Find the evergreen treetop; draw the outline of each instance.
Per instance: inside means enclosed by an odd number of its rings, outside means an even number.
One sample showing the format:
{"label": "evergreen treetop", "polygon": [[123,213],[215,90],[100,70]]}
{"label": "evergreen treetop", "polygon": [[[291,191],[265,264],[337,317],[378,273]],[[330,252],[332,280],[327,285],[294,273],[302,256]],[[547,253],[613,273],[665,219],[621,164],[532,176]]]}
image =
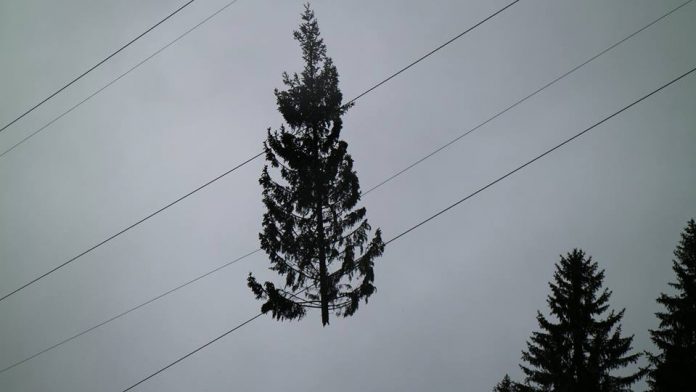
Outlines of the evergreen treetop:
{"label": "evergreen treetop", "polygon": [[506,374],[502,380],[493,388],[493,392],[517,392],[518,390],[515,382],[514,382],[510,379],[509,375]]}
{"label": "evergreen treetop", "polygon": [[640,354],[630,354],[632,337],[622,337],[620,323],[625,310],[616,313],[612,310],[608,312],[611,293],[607,288],[602,288],[604,271],[581,250],[576,249],[561,258],[550,284],[551,293],[546,300],[554,320],[549,320],[538,311],[537,318],[541,331],[534,332],[522,357],[527,366],[521,366],[526,378],[524,390],[534,391],[575,392],[609,392],[630,391],[630,386],[643,376],[643,371],[621,376],[614,373],[639,360]]}

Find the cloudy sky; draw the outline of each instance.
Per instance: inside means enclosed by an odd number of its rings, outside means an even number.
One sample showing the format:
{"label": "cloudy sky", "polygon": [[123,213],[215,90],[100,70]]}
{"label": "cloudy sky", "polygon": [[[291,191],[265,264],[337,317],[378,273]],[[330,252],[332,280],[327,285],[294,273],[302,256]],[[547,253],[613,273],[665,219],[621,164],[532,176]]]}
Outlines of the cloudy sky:
{"label": "cloudy sky", "polygon": [[[656,327],[654,300],[672,278],[670,255],[688,218],[696,216],[696,76],[689,76],[483,193],[388,246],[376,267],[377,294],[350,319],[335,319],[324,329],[316,312],[299,322],[278,322],[264,316],[139,386],[137,391],[359,391],[488,391],[506,372],[519,379],[519,355],[535,325],[536,309],[545,310],[546,287],[560,254],[580,246],[604,267],[614,309],[626,308],[623,332],[635,335],[634,350],[651,349],[647,329]],[[0,159],[0,295],[11,291],[259,152],[266,128],[282,124],[273,93],[282,72],[299,70],[302,62],[290,32],[298,25],[302,1],[242,0]],[[344,134],[365,190],[685,2],[681,0],[558,1],[522,0],[479,28],[358,101],[345,117]],[[257,248],[262,209],[258,179],[263,162],[258,159],[161,214],[0,303],[0,369]],[[387,239],[695,66],[696,4],[691,3],[363,199],[372,226],[381,227]],[[257,313],[260,305],[244,284],[247,272],[263,275],[268,263],[259,253],[1,374],[2,391],[120,391]],[[4,0],[0,1],[0,123],[6,123],[184,3],[170,0],[89,1]],[[317,0],[313,3],[329,53],[338,67],[345,98],[350,99],[423,54],[508,4],[504,1],[338,1]],[[6,150],[224,5],[227,0],[196,0],[192,5],[30,115],[0,133],[0,150]]]}

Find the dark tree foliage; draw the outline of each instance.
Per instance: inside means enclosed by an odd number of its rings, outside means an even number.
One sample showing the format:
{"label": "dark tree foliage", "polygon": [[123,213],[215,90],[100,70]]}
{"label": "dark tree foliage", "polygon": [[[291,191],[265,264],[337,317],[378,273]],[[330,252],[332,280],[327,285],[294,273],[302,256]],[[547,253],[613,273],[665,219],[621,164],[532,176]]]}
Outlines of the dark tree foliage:
{"label": "dark tree foliage", "polygon": [[666,311],[656,314],[660,321],[659,329],[650,331],[652,340],[660,351],[657,355],[648,354],[651,364],[648,381],[652,391],[659,392],[696,391],[696,223],[692,218],[681,235],[681,240],[674,252],[675,258],[672,268],[676,275],[676,283],[669,283],[678,292],[674,295],[661,294],[656,301],[665,307]]}
{"label": "dark tree foliage", "polygon": [[551,291],[547,303],[556,322],[549,320],[538,311],[537,318],[541,331],[534,332],[522,357],[527,366],[521,366],[526,377],[524,391],[590,392],[630,391],[630,386],[644,376],[644,371],[618,376],[613,373],[637,361],[641,354],[629,354],[633,337],[622,337],[620,323],[625,310],[616,313],[612,310],[603,316],[609,307],[608,302],[612,292],[602,286],[605,271],[599,270],[597,264],[581,250],[575,249],[560,260],[556,265],[553,281],[549,283]]}
{"label": "dark tree foliage", "polygon": [[269,129],[264,147],[266,159],[274,171],[279,172],[281,180],[269,173],[269,165],[265,166],[259,181],[263,188],[263,199],[266,209],[263,219],[263,230],[259,235],[262,249],[269,255],[272,270],[285,277],[280,288],[270,282],[261,285],[250,273],[247,283],[258,299],[263,299],[262,312],[271,312],[274,318],[281,320],[301,319],[309,308],[321,308],[322,325],[328,325],[330,311],[339,316],[349,316],[355,314],[361,300],[366,301],[375,292],[373,262],[383,252],[384,246],[379,228],[370,241],[369,234],[371,228],[366,218],[366,208],[355,208],[361,196],[358,178],[353,168],[353,160],[347,152],[347,143],[341,139],[342,116],[351,105],[342,105],[342,94],[338,87],[338,73],[326,51],[314,13],[307,5],[302,16],[302,24],[294,36],[301,46],[305,66],[301,74],[283,74],[284,91],[275,91],[278,107],[288,127],[282,126],[276,132]]}
{"label": "dark tree foliage", "polygon": [[502,380],[493,388],[493,392],[518,392],[517,384],[510,379],[509,375],[506,374]]}

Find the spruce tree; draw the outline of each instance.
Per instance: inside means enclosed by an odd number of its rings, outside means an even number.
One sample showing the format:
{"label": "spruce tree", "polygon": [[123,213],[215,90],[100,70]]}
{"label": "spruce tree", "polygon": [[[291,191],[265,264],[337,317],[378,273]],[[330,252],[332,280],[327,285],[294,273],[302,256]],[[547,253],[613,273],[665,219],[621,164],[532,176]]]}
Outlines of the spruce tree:
{"label": "spruce tree", "polygon": [[643,376],[644,371],[619,376],[613,373],[637,361],[640,354],[629,354],[633,337],[622,337],[620,322],[624,314],[624,309],[617,313],[612,310],[606,314],[611,293],[607,288],[602,289],[604,270],[598,270],[598,265],[581,250],[575,249],[557,263],[547,302],[554,320],[549,320],[538,311],[537,318],[541,331],[534,332],[522,357],[526,365],[521,367],[526,376],[523,390],[551,392],[599,392],[630,391],[630,386]]}
{"label": "spruce tree", "polygon": [[267,162],[259,181],[263,189],[263,202],[265,206],[260,237],[261,247],[270,259],[271,269],[285,278],[279,287],[271,282],[261,284],[249,273],[248,284],[258,300],[263,298],[262,313],[270,312],[278,320],[302,319],[308,308],[321,308],[322,325],[328,325],[330,312],[343,317],[355,314],[361,300],[366,301],[375,292],[373,267],[375,259],[382,254],[384,247],[379,228],[369,239],[371,228],[367,221],[365,207],[356,208],[361,196],[358,178],[347,150],[348,144],[341,139],[342,117],[352,104],[343,104],[336,67],[328,56],[313,11],[306,4],[299,30],[293,33],[300,45],[305,66],[300,74],[283,74],[284,91],[275,90],[278,108],[287,124],[274,131],[268,130],[264,148]]}
{"label": "spruce tree", "polygon": [[506,374],[502,380],[493,388],[493,392],[516,392],[518,391],[516,383],[511,380],[509,376],[509,375]]}
{"label": "spruce tree", "polygon": [[674,252],[676,260],[673,260],[672,268],[676,275],[676,283],[669,283],[677,292],[673,295],[661,294],[657,300],[667,311],[655,313],[660,321],[659,329],[650,331],[652,340],[659,350],[659,354],[655,355],[649,354],[651,365],[648,381],[653,392],[676,392],[696,390],[696,222],[691,219],[682,233],[680,242]]}

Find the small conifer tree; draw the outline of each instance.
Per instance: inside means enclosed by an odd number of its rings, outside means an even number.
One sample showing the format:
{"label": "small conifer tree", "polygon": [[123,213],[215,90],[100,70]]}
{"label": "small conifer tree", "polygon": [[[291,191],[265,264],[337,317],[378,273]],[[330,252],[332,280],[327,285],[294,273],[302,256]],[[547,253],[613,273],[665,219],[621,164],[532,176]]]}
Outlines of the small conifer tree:
{"label": "small conifer tree", "polygon": [[502,380],[493,388],[493,392],[517,392],[518,390],[515,382],[514,382],[510,379],[509,375],[506,374]]}
{"label": "small conifer tree", "polygon": [[604,316],[609,307],[610,290],[602,287],[605,272],[598,270],[598,265],[581,250],[575,249],[557,263],[547,302],[554,320],[549,320],[538,311],[537,318],[541,331],[534,332],[522,357],[526,365],[521,367],[527,379],[523,390],[551,392],[617,392],[630,391],[630,386],[644,376],[644,371],[620,375],[614,373],[639,360],[640,354],[629,354],[633,337],[622,337],[620,322],[624,314],[624,309],[617,313],[612,310]]}

